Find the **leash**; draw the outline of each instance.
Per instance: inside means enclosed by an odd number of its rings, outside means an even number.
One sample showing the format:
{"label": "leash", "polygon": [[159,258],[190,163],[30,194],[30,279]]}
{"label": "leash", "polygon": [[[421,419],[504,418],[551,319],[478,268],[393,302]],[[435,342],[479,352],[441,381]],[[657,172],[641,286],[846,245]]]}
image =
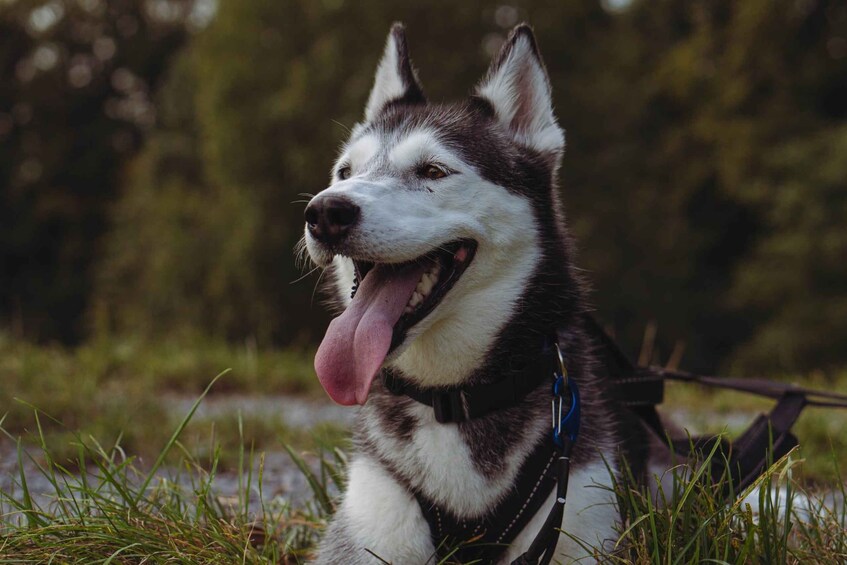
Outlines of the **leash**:
{"label": "leash", "polygon": [[789,383],[780,382],[757,378],[742,379],[736,378],[698,375],[681,371],[674,371],[660,367],[653,366],[638,370],[648,378],[653,378],[659,382],[663,382],[668,380],[691,383],[697,383],[705,386],[730,390],[752,394],[773,399],[779,399],[786,395],[801,395],[806,397],[806,406],[836,408],[847,408],[847,394],[817,390]]}
{"label": "leash", "polygon": [[[561,530],[566,500],[570,466],[570,454],[579,432],[581,407],[579,393],[576,383],[569,380],[563,354],[557,342],[556,344],[558,363],[558,369],[553,387],[552,414],[552,440],[557,449],[557,477],[556,498],[547,518],[527,551],[512,561],[512,565],[548,565],[553,558]],[[563,411],[565,397],[570,397],[567,411]]]}

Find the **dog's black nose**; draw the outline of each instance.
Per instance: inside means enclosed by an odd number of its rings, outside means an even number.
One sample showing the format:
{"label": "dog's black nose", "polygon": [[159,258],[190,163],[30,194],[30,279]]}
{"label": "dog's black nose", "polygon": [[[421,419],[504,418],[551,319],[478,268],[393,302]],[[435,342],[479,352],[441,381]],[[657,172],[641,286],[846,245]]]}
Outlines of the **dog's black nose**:
{"label": "dog's black nose", "polygon": [[325,243],[336,243],[345,237],[351,228],[358,222],[360,215],[360,208],[347,198],[336,196],[319,196],[312,199],[305,211],[305,218],[310,233],[318,240]]}

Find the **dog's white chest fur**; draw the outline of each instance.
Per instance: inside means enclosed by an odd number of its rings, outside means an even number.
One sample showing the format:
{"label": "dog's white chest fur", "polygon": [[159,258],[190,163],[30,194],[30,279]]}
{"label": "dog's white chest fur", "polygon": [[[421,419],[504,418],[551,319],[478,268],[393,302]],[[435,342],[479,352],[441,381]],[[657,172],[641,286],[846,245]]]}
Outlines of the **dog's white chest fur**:
{"label": "dog's white chest fur", "polygon": [[[433,562],[435,550],[429,535],[429,528],[414,497],[377,463],[367,456],[357,458],[351,463],[348,490],[339,512],[356,537],[368,551],[391,563],[412,565]],[[610,491],[609,472],[604,463],[598,461],[571,472],[563,529],[556,552],[556,557],[564,562],[589,558],[591,554],[587,550],[615,537],[614,527],[618,514]],[[541,510],[516,538],[500,562],[508,564],[527,548],[541,527],[554,500],[555,493],[551,493]]]}

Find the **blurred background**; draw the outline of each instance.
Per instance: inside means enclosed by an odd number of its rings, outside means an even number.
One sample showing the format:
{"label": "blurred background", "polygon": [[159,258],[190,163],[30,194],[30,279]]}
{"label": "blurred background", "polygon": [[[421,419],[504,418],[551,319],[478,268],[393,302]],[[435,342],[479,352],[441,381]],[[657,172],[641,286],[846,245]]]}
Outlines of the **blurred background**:
{"label": "blurred background", "polygon": [[700,371],[730,371],[737,375],[810,375],[831,383],[847,364],[847,3],[842,0],[552,0],[480,2],[359,0],[0,0],[0,413],[17,410],[13,397],[54,410],[66,423],[75,413],[62,408],[82,396],[118,418],[131,418],[144,395],[135,390],[195,392],[225,366],[235,368],[224,390],[270,393],[314,390],[310,356],[328,321],[315,289],[319,274],[297,269],[292,250],[302,231],[302,195],[324,189],[335,152],[361,114],[389,26],[395,19],[406,22],[411,51],[430,99],[454,99],[469,93],[512,26],[525,20],[534,26],[552,80],[557,115],[568,136],[560,184],[582,266],[592,282],[597,316],[635,358]]}

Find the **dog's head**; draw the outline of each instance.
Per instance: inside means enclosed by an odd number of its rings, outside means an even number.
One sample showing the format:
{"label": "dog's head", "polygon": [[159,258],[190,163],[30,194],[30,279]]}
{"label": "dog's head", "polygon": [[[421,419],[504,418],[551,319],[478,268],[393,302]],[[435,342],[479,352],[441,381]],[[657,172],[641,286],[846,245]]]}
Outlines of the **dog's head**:
{"label": "dog's head", "polygon": [[555,207],[553,185],[564,147],[564,135],[553,114],[549,81],[529,26],[517,26],[469,99],[452,105],[428,104],[410,60],[402,25],[393,25],[361,123],[354,128],[333,169],[330,186],[312,199],[306,210],[306,246],[313,261],[324,268],[333,265],[337,289],[346,308],[331,324],[315,358],[318,377],[332,398],[342,404],[365,403],[374,376],[385,363],[398,365],[409,377],[433,386],[459,383],[517,309],[526,283],[535,271],[544,252],[539,216],[549,217]]}

